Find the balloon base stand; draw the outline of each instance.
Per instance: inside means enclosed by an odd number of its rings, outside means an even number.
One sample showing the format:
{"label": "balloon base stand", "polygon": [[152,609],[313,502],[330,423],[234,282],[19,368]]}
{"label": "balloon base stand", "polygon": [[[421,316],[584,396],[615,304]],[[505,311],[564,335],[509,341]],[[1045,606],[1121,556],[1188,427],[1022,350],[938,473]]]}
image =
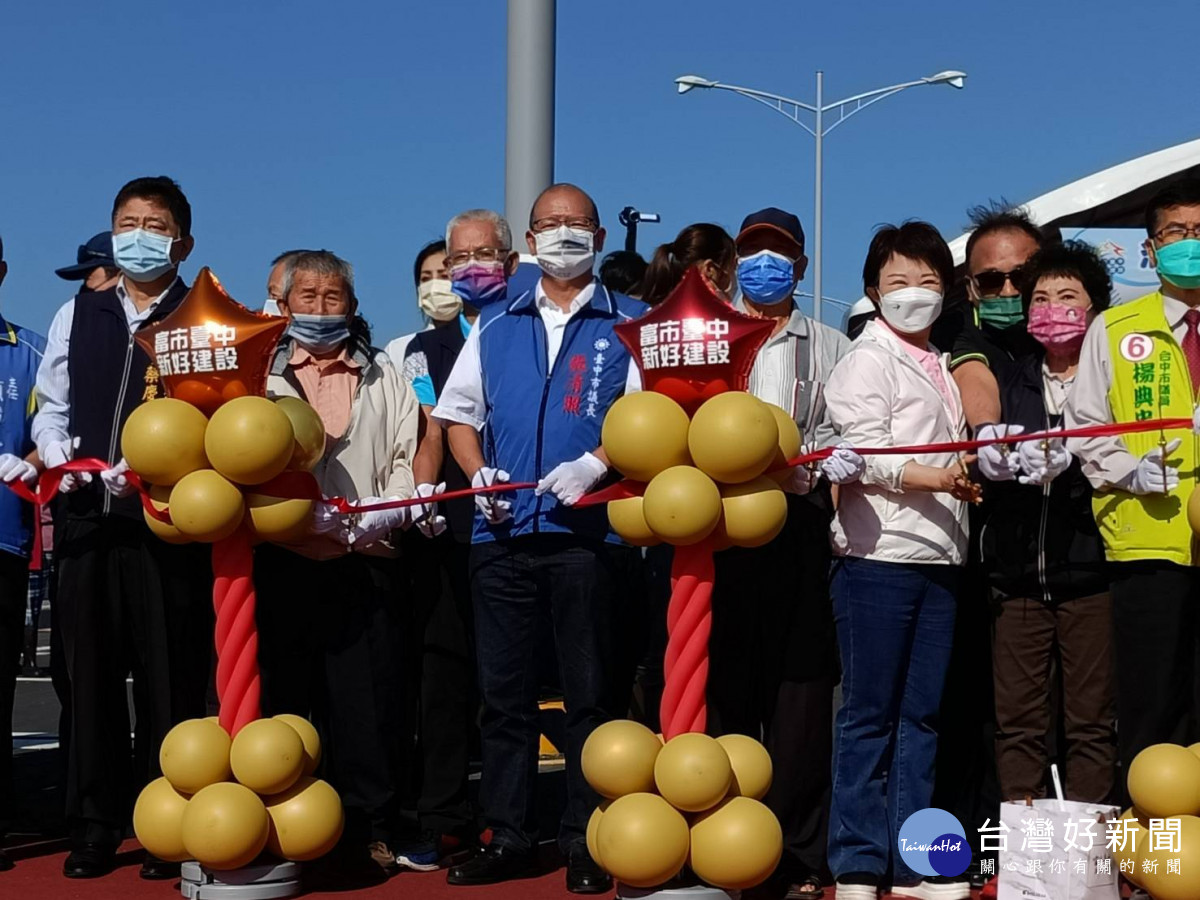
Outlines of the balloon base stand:
{"label": "balloon base stand", "polygon": [[290,897],[300,894],[302,890],[300,865],[293,862],[271,863],[247,866],[237,870],[218,872],[206,868],[192,860],[181,865],[181,895],[190,900],[265,900]]}
{"label": "balloon base stand", "polygon": [[679,887],[637,888],[617,882],[616,900],[740,900],[741,891],[729,891],[705,885],[700,885]]}

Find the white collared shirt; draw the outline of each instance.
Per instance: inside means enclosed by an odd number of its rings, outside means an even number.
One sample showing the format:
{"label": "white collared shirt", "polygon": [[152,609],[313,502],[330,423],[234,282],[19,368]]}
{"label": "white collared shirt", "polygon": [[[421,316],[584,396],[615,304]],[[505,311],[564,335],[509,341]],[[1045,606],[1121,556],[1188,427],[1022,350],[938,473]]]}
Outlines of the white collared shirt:
{"label": "white collared shirt", "polygon": [[[56,313],[48,332],[46,350],[36,377],[36,393],[38,409],[31,427],[32,437],[42,457],[51,443],[70,440],[70,390],[68,360],[76,297],[72,297]],[[139,312],[129,296],[122,275],[115,287],[131,334],[137,331],[179,279],[174,281],[143,310]]]}
{"label": "white collared shirt", "polygon": [[[432,416],[446,424],[467,424],[481,431],[486,422],[487,406],[483,388],[483,377],[479,346],[479,319],[471,330],[439,397]],[[535,305],[546,330],[547,346],[547,370],[552,368],[562,345],[566,327],[571,318],[591,301],[596,288],[595,280],[580,291],[565,312],[546,295],[540,278],[535,288]],[[626,382],[625,393],[631,393],[641,390],[641,374],[631,356]]]}

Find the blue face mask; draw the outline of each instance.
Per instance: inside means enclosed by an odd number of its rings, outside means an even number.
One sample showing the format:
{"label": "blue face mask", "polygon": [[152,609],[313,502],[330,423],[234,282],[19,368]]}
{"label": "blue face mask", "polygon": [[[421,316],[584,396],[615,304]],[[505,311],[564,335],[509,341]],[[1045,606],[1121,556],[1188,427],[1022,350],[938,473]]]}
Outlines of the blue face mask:
{"label": "blue face mask", "polygon": [[314,353],[326,353],[335,349],[348,341],[350,336],[349,322],[346,316],[301,314],[292,313],[287,331],[301,346]]}
{"label": "blue face mask", "polygon": [[737,269],[737,281],[743,293],[752,301],[766,305],[775,304],[791,296],[794,286],[794,262],[782,255],[769,250],[763,250],[750,256],[739,259]]}
{"label": "blue face mask", "polygon": [[173,241],[171,237],[147,231],[139,228],[131,231],[112,234],[112,245],[115,264],[125,276],[137,282],[151,282],[170,272],[177,266],[169,257]]}
{"label": "blue face mask", "polygon": [[1200,240],[1189,238],[1155,248],[1156,270],[1161,278],[1174,286],[1184,289],[1192,289],[1200,287]]}

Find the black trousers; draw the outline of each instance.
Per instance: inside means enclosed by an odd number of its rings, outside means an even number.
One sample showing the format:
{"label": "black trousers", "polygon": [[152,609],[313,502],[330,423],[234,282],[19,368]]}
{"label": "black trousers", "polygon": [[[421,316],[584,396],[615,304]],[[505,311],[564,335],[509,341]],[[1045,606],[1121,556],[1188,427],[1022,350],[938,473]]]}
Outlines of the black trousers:
{"label": "black trousers", "polygon": [[522,852],[536,846],[535,786],[539,746],[537,638],[542,617],[550,618],[565,702],[567,801],[557,842],[564,853],[578,852],[584,843],[587,821],[599,798],[583,778],[580,766],[581,747],[594,728],[616,715],[623,715],[630,687],[619,690],[613,667],[620,666],[614,647],[614,612],[621,592],[629,592],[636,550],[561,534],[539,534],[474,545],[471,550],[471,583],[475,614],[480,688],[484,705],[482,731],[483,772],[480,797],[486,823],[493,829],[493,842]]}
{"label": "black trousers", "polygon": [[0,551],[0,840],[2,840],[15,819],[15,802],[12,765],[13,758],[12,731],[13,710],[16,680],[20,667],[20,659],[28,585],[28,559],[11,553]]}
{"label": "black trousers", "polygon": [[[79,519],[67,517],[55,538],[58,587],[53,612],[60,620],[64,657],[70,682],[71,714],[66,802],[74,840],[118,844],[136,794],[145,783],[158,774],[158,748],[165,733],[178,721],[205,715],[205,699],[210,670],[213,620],[211,593],[212,576],[208,548],[202,545],[174,546],[158,540],[140,520],[119,518]],[[136,739],[131,753],[126,678],[132,674]]]}
{"label": "black trousers", "polygon": [[763,741],[774,762],[774,781],[765,801],[777,815],[783,828],[785,853],[781,874],[794,881],[811,874],[828,876],[826,858],[831,784],[833,692],[837,679],[836,641],[829,590],[829,512],[807,499],[790,495],[788,520],[782,533],[769,544],[755,549],[735,548],[716,554],[708,696],[708,731],[714,735],[742,733]]}
{"label": "black trousers", "polygon": [[339,792],[347,814],[345,844],[351,846],[393,841],[398,822],[401,779],[403,700],[399,661],[406,606],[397,581],[397,560],[358,554],[317,562],[276,546],[263,545],[255,549],[255,575],[263,715],[291,712],[312,719],[322,736],[324,775]]}
{"label": "black trousers", "polygon": [[415,654],[413,669],[418,696],[416,752],[413,759],[417,785],[416,806],[421,830],[475,839],[479,832],[468,794],[468,778],[472,747],[477,748],[479,740],[474,622],[469,575],[470,544],[457,542],[449,532],[431,540],[413,531],[405,535],[422,542],[407,559],[413,590]]}
{"label": "black trousers", "polygon": [[[1149,745],[1166,742],[1189,745],[1198,739],[1197,702],[1197,657],[1200,641],[1200,571],[1160,560],[1112,563],[1113,633],[1120,649],[1116,656],[1116,687],[1119,759],[1125,774],[1136,754]],[[1125,777],[1118,778],[1124,796]]]}

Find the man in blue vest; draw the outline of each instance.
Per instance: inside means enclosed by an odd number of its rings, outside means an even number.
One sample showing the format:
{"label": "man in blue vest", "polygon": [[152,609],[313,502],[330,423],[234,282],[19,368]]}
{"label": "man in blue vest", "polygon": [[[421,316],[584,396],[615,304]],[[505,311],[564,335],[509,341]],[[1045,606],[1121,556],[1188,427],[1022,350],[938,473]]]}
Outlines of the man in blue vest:
{"label": "man in blue vest", "polygon": [[[12,771],[12,715],[28,588],[28,567],[33,535],[33,507],[6,488],[0,488],[0,844],[11,824],[14,802]],[[31,483],[37,480],[37,469],[27,458],[34,450],[30,429],[34,406],[34,382],[45,348],[45,338],[0,317],[0,480],[9,485],[18,480]],[[0,849],[0,872],[12,868],[12,861]],[[0,284],[8,273],[0,242]]]}
{"label": "man in blue vest", "polygon": [[[111,871],[135,795],[157,772],[158,747],[174,722],[204,715],[211,649],[211,572],[200,545],[172,546],[157,539],[145,526],[139,501],[118,464],[94,479],[88,474],[68,474],[59,489],[65,494],[55,534],[58,585],[54,614],[61,617],[63,649],[70,685],[72,718],[66,801],[73,848],[63,867],[69,878],[95,878]],[[96,457],[117,463],[121,430],[130,412],[143,401],[163,396],[158,371],[134,339],[135,332],[175,311],[189,290],[176,271],[192,250],[190,203],[174,180],[162,176],[132,180],[117,193],[112,214],[114,262],[122,274],[112,289],[82,292],[63,306],[53,320],[37,381],[38,410],[31,429],[42,461],[50,468],[76,457]],[[178,878],[179,866],[148,857],[140,872],[144,878]],[[131,755],[125,678],[132,673],[136,731]]]}
{"label": "man in blue vest", "polygon": [[445,424],[451,453],[475,487],[506,482],[537,482],[537,490],[478,495],[470,561],[480,685],[483,701],[481,806],[494,837],[486,850],[448,872],[450,884],[489,884],[517,877],[533,868],[536,849],[535,786],[538,750],[536,645],[541,617],[550,615],[566,704],[567,803],[557,842],[567,860],[567,889],[580,894],[607,891],[611,880],[587,855],[585,823],[598,800],[581,775],[580,754],[585,739],[619,704],[614,695],[613,610],[627,584],[632,551],[609,532],[605,507],[572,508],[609,470],[600,444],[602,418],[615,399],[640,386],[637,369],[612,328],[645,312],[644,305],[608,290],[593,277],[593,264],[605,238],[593,200],[576,186],[558,183],[542,193],[532,207],[526,240],[543,273],[536,286],[515,298],[483,308],[439,397],[433,416]]}

